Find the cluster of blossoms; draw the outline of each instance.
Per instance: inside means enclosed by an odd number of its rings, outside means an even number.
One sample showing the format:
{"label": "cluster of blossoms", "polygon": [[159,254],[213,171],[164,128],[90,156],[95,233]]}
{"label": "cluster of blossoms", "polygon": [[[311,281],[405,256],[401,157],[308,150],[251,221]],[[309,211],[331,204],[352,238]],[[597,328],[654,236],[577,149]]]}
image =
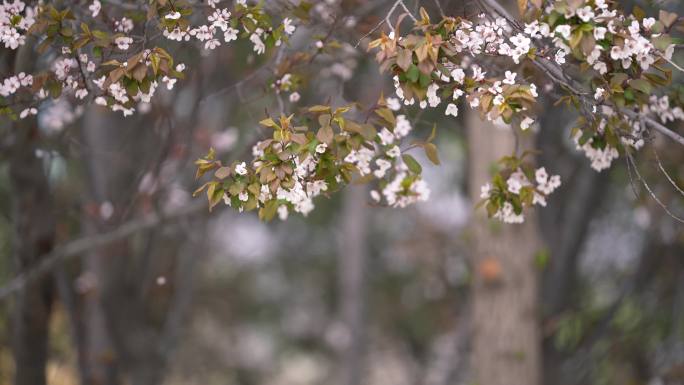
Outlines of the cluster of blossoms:
{"label": "cluster of blossoms", "polygon": [[277,214],[283,220],[292,211],[306,215],[314,208],[313,199],[321,194],[335,191],[354,180],[362,182],[376,181],[380,189],[371,191],[371,197],[375,202],[394,207],[404,207],[414,202],[426,200],[430,192],[424,181],[420,178],[421,167],[409,154],[402,154],[399,145],[412,129],[409,121],[402,115],[396,116],[380,101],[373,124],[357,122],[346,117],[349,107],[335,109],[325,106],[313,106],[308,111],[320,123],[317,131],[305,126],[294,126],[291,117],[281,116],[280,120],[264,119],[261,124],[274,130],[273,138],[258,142],[253,148],[254,159],[248,164],[244,162],[234,162],[230,165],[224,165],[214,159],[213,151],[206,157],[197,161],[198,177],[210,171],[214,171],[214,178],[195,192],[206,191],[211,208],[221,201],[240,211],[258,209],[260,218],[269,220]]}
{"label": "cluster of blossoms", "polygon": [[297,75],[289,73],[285,73],[277,79],[271,84],[271,88],[274,89],[275,93],[278,94],[284,93],[289,94],[288,98],[291,103],[297,103],[301,99],[301,95],[296,91],[301,83],[301,78]]}
{"label": "cluster of blossoms", "polygon": [[[565,64],[565,56],[572,56],[582,70],[593,69],[592,82],[596,87],[593,99],[587,98],[592,104],[593,119],[578,118],[578,126],[572,134],[578,149],[586,154],[595,170],[600,171],[610,168],[612,161],[618,158],[621,151],[638,150],[644,145],[646,130],[640,119],[629,118],[623,114],[623,109],[628,109],[644,116],[656,116],[664,123],[682,118],[682,107],[670,104],[669,97],[653,95],[658,89],[662,89],[670,83],[672,73],[663,65],[671,62],[674,49],[673,39],[669,34],[678,18],[676,15],[660,11],[659,20],[647,16],[637,7],[631,15],[621,13],[605,0],[593,0],[573,1],[562,0],[551,3],[545,8],[540,20],[527,25],[527,29],[539,29],[541,37],[550,37],[557,51],[555,60],[559,64]],[[684,102],[680,97],[675,97],[678,105]],[[573,94],[568,101],[579,96]],[[580,103],[587,103],[580,98]]]}
{"label": "cluster of blossoms", "polygon": [[36,13],[36,7],[27,7],[25,3],[19,0],[13,0],[11,3],[6,0],[0,6],[0,41],[5,48],[16,49],[21,45],[25,44],[26,39],[25,34],[34,23],[34,17]]}
{"label": "cluster of blossoms", "polygon": [[[380,48],[377,57],[382,69],[393,71],[396,98],[388,99],[389,109],[398,110],[401,105],[414,105],[417,101],[420,108],[436,108],[445,101],[444,114],[457,117],[461,101],[478,112],[482,117],[498,125],[510,127],[514,125],[523,130],[529,129],[534,123],[531,113],[538,94],[536,84],[523,81],[515,71],[486,71],[477,61],[478,55],[497,56],[517,64],[532,51],[532,38],[522,33],[512,34],[512,28],[504,18],[489,19],[481,14],[477,23],[461,19],[446,18],[436,25],[430,24],[427,15],[423,12],[423,20],[417,23],[416,29],[418,33],[400,37],[390,34],[370,43],[369,48]],[[560,185],[560,178],[555,176],[549,181],[540,182],[535,189],[521,170],[520,166],[516,166],[517,171],[510,175],[511,187],[494,182],[484,187],[483,199],[491,216],[506,222],[521,222],[523,207],[535,204],[546,205],[546,196]]]}
{"label": "cluster of blossoms", "polygon": [[0,86],[0,94],[4,97],[8,97],[14,94],[22,87],[30,87],[33,83],[33,75],[28,75],[22,72],[17,75],[12,76],[5,78]]}
{"label": "cluster of blossoms", "polygon": [[[137,110],[146,111],[148,104],[158,88],[163,84],[170,90],[183,75],[184,64],[174,64],[173,57],[165,50],[159,47],[145,49],[147,37],[137,37],[131,34],[135,28],[133,12],[117,18],[115,12],[102,12],[103,3],[95,0],[88,6],[90,21],[77,20],[73,9],[58,10],[52,5],[39,5],[34,8],[28,7],[22,2],[16,0],[12,3],[5,2],[0,7],[1,36],[6,47],[15,49],[23,43],[29,33],[39,38],[38,51],[42,53],[50,49],[57,57],[46,71],[32,74],[33,82],[22,81],[16,76],[5,79],[2,85],[0,112],[14,119],[38,114],[40,105],[48,98],[71,99],[72,103],[92,102],[122,112],[125,117],[132,114]],[[250,6],[243,0],[235,2],[233,11],[217,8],[218,1],[210,1],[205,23],[195,27],[190,27],[190,19],[193,15],[193,5],[183,2],[152,1],[146,10],[141,10],[138,16],[156,20],[163,35],[172,40],[180,41],[197,40],[207,49],[213,49],[220,45],[218,33],[223,33],[223,41],[227,42],[238,39],[239,35],[253,43],[255,52],[262,54],[269,47],[281,45],[296,30],[292,20],[286,17],[278,27],[273,27],[270,18],[263,10],[261,4]],[[303,13],[309,7],[303,3],[296,9]],[[294,102],[300,97],[294,92],[289,98]]]}
{"label": "cluster of blossoms", "polygon": [[[238,0],[232,12],[225,8],[218,8],[215,1],[208,2],[213,11],[206,19],[206,23],[191,28],[186,17],[193,13],[191,8],[178,9],[171,4],[158,10],[160,14],[163,33],[166,38],[176,41],[188,41],[192,39],[202,42],[205,49],[212,50],[220,46],[223,42],[228,43],[237,39],[241,29],[244,36],[248,37],[253,46],[253,50],[258,54],[263,54],[267,47],[280,46],[287,37],[295,32],[296,28],[291,18],[284,18],[281,25],[276,28],[272,27],[270,18],[264,11],[260,4],[249,6],[245,0]],[[233,14],[240,15],[233,18]]]}
{"label": "cluster of blossoms", "polygon": [[487,19],[483,13],[475,23],[462,19],[446,18],[436,25],[430,24],[427,15],[423,12],[423,19],[416,28],[417,33],[399,37],[392,33],[370,43],[369,49],[380,48],[377,56],[383,70],[388,69],[394,73],[394,83],[397,98],[406,105],[414,105],[417,99],[420,108],[437,108],[446,99],[445,115],[457,117],[459,110],[458,105],[462,96],[470,107],[477,110],[486,119],[502,125],[518,124],[525,131],[535,122],[529,115],[538,95],[536,84],[518,80],[518,74],[511,71],[488,77],[486,72],[476,61],[477,56],[484,54],[509,58],[516,64],[531,51],[531,39],[521,33],[512,35],[510,25],[504,18]]}
{"label": "cluster of blossoms", "polygon": [[[404,115],[397,115],[395,122],[394,129],[390,131],[387,127],[383,127],[378,134],[376,145],[384,155],[375,159],[376,170],[372,172],[375,177],[379,179],[383,178],[387,175],[389,170],[395,171],[394,177],[387,183],[381,183],[381,190],[371,190],[371,198],[377,203],[381,203],[384,197],[386,204],[392,207],[405,207],[419,201],[424,201],[428,199],[430,191],[425,182],[421,179],[410,176],[409,172],[420,173],[420,169],[412,158],[406,155],[402,158],[400,149],[398,145],[412,130],[411,123]],[[355,162],[362,176],[371,172],[371,162],[375,154],[371,151],[364,152],[362,148],[362,151],[351,153],[344,160]]]}
{"label": "cluster of blossoms", "polygon": [[[522,80],[514,70],[501,71],[497,56],[509,68],[526,60],[545,70],[545,75],[562,84],[568,94],[559,100],[584,111],[572,135],[579,151],[583,151],[596,171],[606,170],[622,151],[636,151],[644,145],[647,132],[642,120],[624,113],[625,108],[640,116],[654,115],[664,123],[681,118],[683,101],[681,91],[672,97],[653,95],[655,91],[669,85],[672,74],[664,65],[671,62],[674,49],[673,38],[669,35],[678,19],[676,15],[661,11],[658,21],[639,12],[627,16],[617,10],[612,2],[604,0],[554,0],[540,10],[536,2],[527,2],[521,12],[535,18],[522,25],[512,24],[503,18],[493,18],[481,13],[476,21],[446,17],[434,25],[423,10],[412,32],[402,36],[384,35],[369,44],[369,49],[378,49],[376,57],[383,71],[392,72],[398,100],[395,106],[418,104],[421,108],[437,107],[446,99],[445,115],[457,116],[459,99],[465,94],[465,103],[480,113],[481,117],[499,125],[526,130],[534,124],[532,110],[538,96],[536,84]],[[590,75],[591,84],[596,91],[593,98],[586,96],[586,92],[577,91],[565,81],[562,67],[574,64]],[[521,213],[522,206],[512,199],[509,192],[496,198],[505,200],[494,206],[496,210],[489,210],[491,216],[510,219]],[[491,67],[483,68],[482,56],[488,56]],[[547,69],[546,63],[558,69],[554,72]],[[536,201],[532,194],[530,204]]]}
{"label": "cluster of blossoms", "polygon": [[[167,89],[171,90],[185,69],[185,65],[181,62],[168,71],[169,75],[156,74],[156,76],[145,77],[141,80],[135,79],[133,71],[131,78],[122,78],[122,80],[114,82],[110,81],[107,77],[103,76],[93,81],[94,85],[104,94],[95,98],[95,103],[104,106],[108,106],[114,111],[121,111],[124,116],[132,115],[135,111],[136,104],[142,108],[150,102],[161,82],[165,85]],[[152,67],[152,57],[158,57],[159,52],[156,53],[151,50],[145,50],[139,57],[139,63],[134,63],[134,67],[139,65],[145,69]],[[130,61],[128,62],[111,64],[118,65],[120,69],[126,69]]]}
{"label": "cluster of blossoms", "polygon": [[527,25],[526,30],[538,31],[538,37],[551,37],[557,50],[556,61],[564,65],[566,56],[580,52],[588,65],[603,76],[612,68],[630,69],[633,64],[646,72],[662,55],[671,60],[673,46],[668,44],[664,46],[665,40],[660,39],[665,26],[654,18],[644,17],[638,21],[635,15],[626,16],[611,8],[606,0],[592,0],[588,1],[561,1],[553,3],[546,7],[540,22],[536,21]]}
{"label": "cluster of blossoms", "polygon": [[[573,128],[572,137],[577,150],[583,152],[590,162],[591,167],[598,172],[608,169],[611,167],[613,161],[619,158],[619,151],[620,141],[613,130],[607,130],[610,122],[615,125],[619,124],[626,125],[630,123],[620,122],[612,108],[607,106],[601,106],[601,113],[597,119],[589,120],[583,117],[579,118],[577,122],[579,127]],[[641,137],[643,133],[639,129],[640,125],[636,124],[632,130],[634,135],[621,137],[622,144],[631,146],[635,149],[639,149],[644,143]],[[596,93],[597,97],[604,91],[600,87]]]}
{"label": "cluster of blossoms", "polygon": [[579,133],[572,139],[575,141],[577,150],[584,152],[585,156],[590,160],[592,169],[600,172],[606,169],[609,169],[613,161],[619,157],[619,153],[617,149],[609,144],[598,144],[600,141],[600,137],[590,138],[585,141],[581,141],[581,134]]}
{"label": "cluster of blossoms", "polygon": [[[121,111],[126,116],[133,113],[138,102],[148,102],[159,82],[165,82],[170,86],[181,76],[183,65],[174,67],[172,57],[162,48],[147,49],[129,56],[125,54],[134,42],[133,38],[123,35],[133,29],[133,21],[125,17],[115,21],[115,33],[111,34],[100,30],[91,29],[85,22],[78,25],[71,9],[58,10],[51,5],[41,5],[33,11],[26,11],[31,14],[31,27],[25,33],[36,35],[40,40],[39,53],[52,48],[56,57],[45,71],[30,75],[22,73],[5,79],[2,86],[0,112],[14,118],[23,118],[38,114],[38,107],[49,97],[63,105],[68,97],[77,102],[87,98],[97,104],[109,106],[113,111]],[[89,8],[94,18],[100,13],[101,5],[97,1]],[[11,8],[20,10],[24,8],[15,4]],[[18,15],[14,20],[19,23]]]}
{"label": "cluster of blossoms", "polygon": [[496,174],[491,182],[481,187],[481,196],[482,200],[479,205],[484,205],[491,216],[506,223],[524,223],[523,209],[527,206],[539,205],[546,206],[546,198],[562,184],[558,175],[549,176],[546,170],[542,167],[535,170],[514,157],[507,157],[501,160],[506,166],[508,171]]}
{"label": "cluster of blossoms", "polygon": [[660,97],[652,95],[649,100],[648,106],[643,106],[644,112],[650,112],[656,116],[665,124],[677,120],[684,121],[684,109],[680,106],[671,107],[670,99],[668,95],[664,95]]}
{"label": "cluster of blossoms", "polygon": [[[671,36],[683,19],[662,10],[656,20],[637,8],[628,16],[619,11],[611,0],[519,1],[527,22],[522,24],[482,13],[473,20],[447,16],[434,25],[423,8],[411,32],[401,37],[393,32],[370,43],[382,70],[392,73],[396,96],[380,102],[374,111],[378,116],[374,125],[343,118],[344,111],[314,107],[321,127],[317,133],[289,125],[289,118],[264,122],[275,131],[273,139],[261,143],[251,164],[224,166],[210,158],[197,165],[205,172],[218,167],[217,179],[206,185],[212,207],[222,199],[239,209],[259,209],[269,215],[291,211],[309,213],[313,197],[335,189],[356,175],[363,179],[380,179],[371,196],[376,202],[400,208],[427,197],[429,191],[419,176],[421,167],[409,154],[402,154],[398,143],[412,130],[407,118],[394,115],[403,105],[442,109],[445,115],[457,117],[463,103],[478,113],[482,118],[511,129],[526,131],[535,124],[534,111],[538,96],[537,86],[518,70],[525,67],[538,68],[566,93],[559,101],[583,111],[572,134],[578,149],[586,154],[595,170],[606,170],[621,153],[639,150],[647,140],[654,121],[665,123],[684,119],[684,91],[667,92],[676,38]],[[239,38],[248,39],[257,55],[282,44],[296,31],[293,19],[309,20],[309,13],[331,25],[335,22],[335,2],[298,2],[285,4],[281,23],[275,25],[261,2],[251,5],[245,0],[236,0],[231,9],[219,7],[220,0],[208,0],[208,6],[182,1],[153,0],[135,10],[105,9],[101,0],[91,0],[84,19],[81,11],[42,3],[33,8],[17,0],[0,5],[0,36],[6,48],[17,49],[30,33],[38,38],[37,52],[54,58],[46,71],[6,77],[0,84],[0,113],[15,118],[46,114],[41,105],[49,96],[62,106],[70,102],[91,101],[127,115],[145,110],[158,88],[172,89],[185,70],[167,51],[149,43],[147,26],[156,24],[167,41],[196,41],[208,51]],[[545,196],[558,186],[557,177],[548,178],[551,188],[521,166],[523,160],[512,156],[500,183],[490,182],[486,202],[490,215],[507,222],[518,221],[524,206],[545,203]],[[279,56],[272,89],[296,104],[300,99],[298,71]],[[336,64],[325,70],[346,80],[352,76],[351,68]],[[586,83],[572,79],[564,68],[572,65],[588,76]],[[435,146],[430,141],[420,143],[431,161],[438,163]],[[316,52],[326,52],[331,46],[324,39],[315,42]],[[145,29],[138,25],[141,35],[134,35],[137,20],[145,20]],[[355,26],[355,17],[344,20],[346,29]]]}
{"label": "cluster of blossoms", "polygon": [[[101,65],[115,68],[107,73],[96,77],[96,65],[87,54],[80,54],[76,58],[66,57],[57,60],[53,65],[53,73],[40,78],[45,80],[45,87],[58,87],[61,94],[73,95],[77,100],[83,99],[91,94],[95,104],[107,107],[114,111],[119,111],[125,116],[132,115],[138,107],[144,109],[146,104],[150,103],[160,84],[164,84],[168,90],[172,89],[179,78],[182,78],[185,65],[181,63],[174,65],[172,57],[164,50],[160,48],[143,50],[122,62],[112,59]],[[38,97],[46,95],[45,91],[40,91]]]}

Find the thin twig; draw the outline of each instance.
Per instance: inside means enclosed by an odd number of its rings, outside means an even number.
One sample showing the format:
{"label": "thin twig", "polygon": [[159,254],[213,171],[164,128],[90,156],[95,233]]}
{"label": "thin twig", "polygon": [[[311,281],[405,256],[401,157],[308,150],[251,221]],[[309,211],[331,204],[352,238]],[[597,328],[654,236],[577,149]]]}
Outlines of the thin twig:
{"label": "thin twig", "polygon": [[670,183],[680,194],[684,196],[684,192],[677,184],[672,178],[669,173],[665,170],[661,162],[655,146],[653,146],[653,150],[655,157],[657,163],[660,170],[666,177]]}
{"label": "thin twig", "polygon": [[[559,82],[565,86],[586,101],[588,93],[582,90],[582,85],[571,79],[567,79],[562,69],[556,64],[549,60],[541,58],[533,61],[537,67],[541,68],[544,72],[556,82]],[[644,117],[637,113],[626,109],[622,109],[623,113],[632,118],[637,119],[643,118],[647,125],[683,145],[684,145],[684,137],[673,131],[649,117]],[[495,0],[479,0],[484,4],[492,9],[511,22],[516,20]]]}
{"label": "thin twig", "polygon": [[628,161],[631,165],[636,175],[638,180],[640,181],[651,196],[664,211],[672,218],[681,223],[684,223],[684,219],[681,218],[672,213],[664,203],[657,197],[648,184],[643,178],[640,173],[633,158],[631,154],[626,155]]}
{"label": "thin twig", "polygon": [[684,137],[666,127],[652,118],[648,117],[627,109],[622,109],[621,112],[630,117],[634,119],[642,119],[651,128],[656,130],[674,140],[680,144],[684,146]]}
{"label": "thin twig", "polygon": [[89,250],[107,245],[130,236],[143,230],[168,222],[189,216],[200,212],[207,207],[206,202],[202,201],[197,201],[180,209],[164,213],[153,213],[139,219],[133,220],[108,233],[78,239],[56,248],[51,252],[39,258],[40,262],[33,268],[16,276],[0,289],[0,301],[7,299],[10,295],[22,289],[28,283],[48,273],[65,261],[80,255]]}
{"label": "thin twig", "polygon": [[631,165],[626,155],[625,157],[624,157],[627,169],[628,175],[630,181],[630,185],[636,199],[640,198],[639,197],[639,193],[638,190],[634,181],[634,177],[631,169]]}
{"label": "thin twig", "polygon": [[434,0],[434,2],[436,5],[440,13],[440,15],[442,18],[446,18],[446,15],[443,9],[439,0]]}
{"label": "thin twig", "polygon": [[408,9],[402,0],[397,0],[392,6],[386,15],[384,19],[375,26],[367,33],[362,36],[353,47],[357,49],[363,39],[369,36],[379,29],[385,22],[389,26],[390,31],[396,33],[390,19],[392,15],[400,4],[409,17],[415,22],[417,22],[416,18]]}
{"label": "thin twig", "polygon": [[404,0],[396,0],[398,1],[396,3],[400,4],[405,11],[411,19],[415,22],[417,22],[418,21],[414,15],[412,14],[403,1]]}
{"label": "thin twig", "polygon": [[681,67],[674,62],[670,59],[669,59],[664,55],[660,54],[662,55],[658,55],[665,60],[673,66],[678,70],[681,72],[684,72],[684,68]]}

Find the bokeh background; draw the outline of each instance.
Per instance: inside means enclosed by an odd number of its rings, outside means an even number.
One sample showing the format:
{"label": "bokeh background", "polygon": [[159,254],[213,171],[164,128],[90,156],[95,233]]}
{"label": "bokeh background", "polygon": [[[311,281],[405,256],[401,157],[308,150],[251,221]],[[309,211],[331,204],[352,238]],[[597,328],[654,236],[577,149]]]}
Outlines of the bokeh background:
{"label": "bokeh background", "polygon": [[[270,91],[278,57],[255,57],[248,42],[208,52],[186,45],[169,48],[175,58],[189,67],[188,78],[171,91],[164,91],[141,113],[127,119],[98,107],[74,107],[67,99],[41,106],[38,118],[39,136],[27,146],[21,165],[40,188],[26,188],[13,173],[14,154],[0,155],[0,288],[22,271],[15,256],[28,248],[36,255],[59,254],[47,273],[23,283],[0,303],[0,384],[11,384],[15,367],[11,346],[16,336],[17,309],[46,313],[49,327],[23,347],[29,353],[44,340],[48,343],[47,376],[50,385],[92,384],[285,385],[331,384],[406,385],[474,384],[475,329],[487,319],[506,322],[501,314],[536,301],[529,325],[538,336],[544,384],[684,384],[684,230],[631,178],[622,160],[603,173],[595,173],[568,137],[575,115],[546,98],[539,110],[540,122],[533,146],[544,149],[536,161],[563,177],[563,184],[521,237],[497,236],[508,230],[489,223],[486,237],[472,227],[482,213],[474,210],[471,189],[480,189],[474,163],[489,167],[492,161],[478,158],[487,149],[473,146],[473,130],[492,132],[484,147],[494,147],[499,132],[463,112],[457,119],[443,117],[442,111],[409,111],[418,137],[427,137],[435,121],[442,166],[424,166],[424,175],[432,190],[430,201],[403,210],[373,207],[365,185],[316,201],[317,209],[306,218],[291,215],[286,222],[261,223],[253,213],[239,214],[222,205],[209,214],[203,199],[190,196],[196,186],[193,161],[214,147],[223,159],[249,158],[251,145],[267,134],[256,125],[266,112],[277,112],[278,101]],[[295,68],[303,80],[299,103],[285,101],[287,109],[324,102],[372,104],[382,91],[392,94],[391,80],[379,73],[371,54],[354,44],[384,18],[393,1],[314,1],[311,25],[299,27],[286,52],[316,52],[316,40],[326,45],[308,65]],[[509,265],[478,254],[477,242],[502,242],[504,250],[526,250],[534,243],[532,264],[520,280],[539,280],[530,299],[510,299],[497,311],[484,316],[476,311],[478,280],[505,275]],[[684,201],[660,170],[651,148],[639,155],[640,170],[662,202],[674,213],[684,213]],[[662,164],[680,185],[684,176],[684,154],[679,146],[656,139],[653,144]],[[678,0],[664,1],[620,1],[628,10],[637,3],[651,15],[659,8],[684,11]],[[447,14],[471,16],[479,11],[471,2],[442,0],[440,4]],[[434,1],[408,1],[407,5],[424,6],[436,18],[440,13]],[[47,245],[39,239],[44,227],[55,234]],[[2,125],[2,138],[11,137],[16,126]],[[538,84],[553,92],[541,78]]]}

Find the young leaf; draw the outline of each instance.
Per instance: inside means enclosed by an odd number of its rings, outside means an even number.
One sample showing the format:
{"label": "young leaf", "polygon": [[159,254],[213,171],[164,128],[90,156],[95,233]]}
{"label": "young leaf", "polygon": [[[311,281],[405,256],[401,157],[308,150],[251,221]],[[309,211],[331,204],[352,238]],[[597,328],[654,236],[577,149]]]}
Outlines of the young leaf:
{"label": "young leaf", "polygon": [[407,79],[411,81],[412,83],[416,83],[418,80],[420,76],[420,72],[418,68],[415,64],[412,64],[406,73]]}
{"label": "young leaf", "polygon": [[308,109],[309,112],[316,112],[314,113],[323,112],[328,112],[332,109],[328,106],[318,105],[314,106],[313,106]]}
{"label": "young leaf", "polygon": [[262,125],[266,127],[275,128],[273,129],[279,128],[279,127],[272,118],[268,118],[258,122]]}
{"label": "young leaf", "polygon": [[224,179],[231,175],[231,168],[229,167],[221,167],[214,174],[217,179]]}
{"label": "young leaf", "polygon": [[440,161],[439,159],[437,147],[432,143],[426,143],[423,147],[426,155],[431,162],[436,165],[440,165]]}
{"label": "young leaf", "polygon": [[401,49],[398,51],[397,58],[397,64],[403,71],[407,71],[412,63],[412,56],[413,52],[411,50],[407,49]]}
{"label": "young leaf", "polygon": [[334,136],[334,133],[331,126],[327,125],[320,128],[316,136],[316,138],[320,141],[325,143],[329,145],[331,144]]}
{"label": "young leaf", "polygon": [[436,135],[436,122],[433,126],[432,130],[429,136],[426,141],[426,142],[430,143],[431,142],[435,139]]}
{"label": "young leaf", "polygon": [[386,121],[394,126],[396,122],[394,115],[390,109],[388,108],[380,108],[375,111],[375,113],[381,117]]}
{"label": "young leaf", "polygon": [[405,164],[407,165],[408,169],[414,173],[419,174],[422,172],[422,167],[411,155],[407,154],[402,154],[402,158]]}

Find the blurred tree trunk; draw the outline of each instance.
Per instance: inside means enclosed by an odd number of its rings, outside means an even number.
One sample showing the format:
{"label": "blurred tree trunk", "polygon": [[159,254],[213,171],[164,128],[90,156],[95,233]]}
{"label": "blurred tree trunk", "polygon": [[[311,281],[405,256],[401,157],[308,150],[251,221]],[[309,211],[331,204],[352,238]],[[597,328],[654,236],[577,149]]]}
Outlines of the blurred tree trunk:
{"label": "blurred tree trunk", "polygon": [[[579,271],[578,267],[582,248],[589,234],[590,224],[597,214],[603,199],[606,195],[610,178],[590,168],[585,157],[567,144],[567,126],[576,120],[575,114],[560,107],[554,107],[549,100],[544,107],[544,112],[538,117],[542,128],[537,136],[537,148],[545,149],[538,157],[539,163],[544,165],[550,172],[561,174],[563,187],[555,192],[547,207],[538,211],[540,228],[548,248],[550,258],[544,268],[540,289],[542,324],[553,324],[557,317],[576,304],[578,299]],[[555,385],[570,383],[572,376],[568,376],[562,369],[568,353],[559,351],[555,345],[552,336],[546,336],[543,345],[544,364],[543,369],[544,383]]]}
{"label": "blurred tree trunk", "polygon": [[[85,328],[83,346],[86,356],[84,363],[82,383],[86,385],[114,385],[120,383],[118,357],[115,352],[110,329],[107,324],[103,300],[110,282],[115,277],[110,277],[111,269],[109,265],[125,257],[127,240],[123,239],[101,248],[95,249],[87,253],[81,276],[83,288],[83,308]],[[104,115],[97,111],[90,111],[84,116],[82,138],[88,153],[81,154],[87,167],[86,176],[88,192],[82,222],[85,235],[93,235],[112,229],[100,216],[99,205],[105,202],[113,203],[108,199],[119,194],[120,183],[112,183],[118,170],[118,163],[109,158],[115,152],[111,145],[116,142],[113,137],[117,135],[117,128],[110,125]]]}
{"label": "blurred tree trunk", "polygon": [[[42,160],[36,156],[34,142],[37,129],[34,119],[32,125],[24,123],[16,126],[16,141],[10,161],[10,176],[13,200],[12,205],[14,230],[13,247],[13,257],[17,275],[32,269],[40,262],[40,257],[50,252],[53,247],[55,227],[48,180],[45,174]],[[13,313],[13,332],[15,367],[15,384],[20,385],[46,385],[45,369],[46,365],[50,315],[54,298],[52,276],[47,275],[30,281],[20,290],[15,298]]]}
{"label": "blurred tree trunk", "polygon": [[340,288],[339,300],[341,305],[341,317],[345,332],[348,338],[341,352],[340,385],[360,385],[363,381],[363,374],[365,369],[363,365],[366,346],[365,341],[366,275],[367,246],[366,242],[367,222],[367,190],[362,186],[352,186],[345,192],[342,225],[342,233],[340,238],[338,255]]}
{"label": "blurred tree trunk", "polygon": [[[17,276],[30,270],[41,262],[40,258],[50,252],[54,246],[55,222],[49,183],[42,159],[36,154],[40,133],[35,118],[27,118],[12,126],[13,141],[9,156],[9,172],[12,195],[12,219],[14,227],[13,246],[13,258]],[[12,332],[15,364],[15,385],[46,385],[46,370],[50,315],[54,298],[52,276],[46,275],[38,279],[31,280],[17,293],[12,311]],[[32,52],[31,41],[17,51],[13,73],[24,71],[30,73],[33,66]]]}
{"label": "blurred tree trunk", "polygon": [[[471,361],[476,383],[482,385],[540,385],[541,364],[540,359],[540,332],[537,319],[538,293],[537,273],[534,263],[535,254],[539,251],[541,242],[534,211],[526,212],[525,224],[502,224],[488,221],[483,210],[477,210],[472,227],[473,254],[472,258],[475,274],[472,288],[473,296],[473,350]],[[515,139],[511,130],[498,128],[489,123],[481,121],[477,115],[470,113],[468,117],[469,179],[469,193],[473,202],[479,200],[481,186],[489,181],[490,167],[502,156],[513,154],[515,147]]]}
{"label": "blurred tree trunk", "polygon": [[[92,251],[87,258],[84,277],[91,277],[95,285],[84,297],[87,322],[86,342],[90,360],[86,372],[91,376],[84,384],[108,384],[154,385],[162,382],[168,357],[180,332],[190,300],[194,265],[203,251],[205,221],[186,218],[190,222],[183,228],[160,227],[151,229]],[[84,221],[84,233],[91,234],[112,231],[139,211],[145,210],[142,200],[149,199],[152,206],[160,205],[158,195],[142,197],[138,188],[142,175],[147,171],[160,169],[167,160],[167,151],[174,139],[171,131],[161,133],[153,128],[149,118],[144,118],[122,125],[120,117],[93,111],[86,114],[83,131],[83,140],[86,145],[85,160],[89,194]]]}

